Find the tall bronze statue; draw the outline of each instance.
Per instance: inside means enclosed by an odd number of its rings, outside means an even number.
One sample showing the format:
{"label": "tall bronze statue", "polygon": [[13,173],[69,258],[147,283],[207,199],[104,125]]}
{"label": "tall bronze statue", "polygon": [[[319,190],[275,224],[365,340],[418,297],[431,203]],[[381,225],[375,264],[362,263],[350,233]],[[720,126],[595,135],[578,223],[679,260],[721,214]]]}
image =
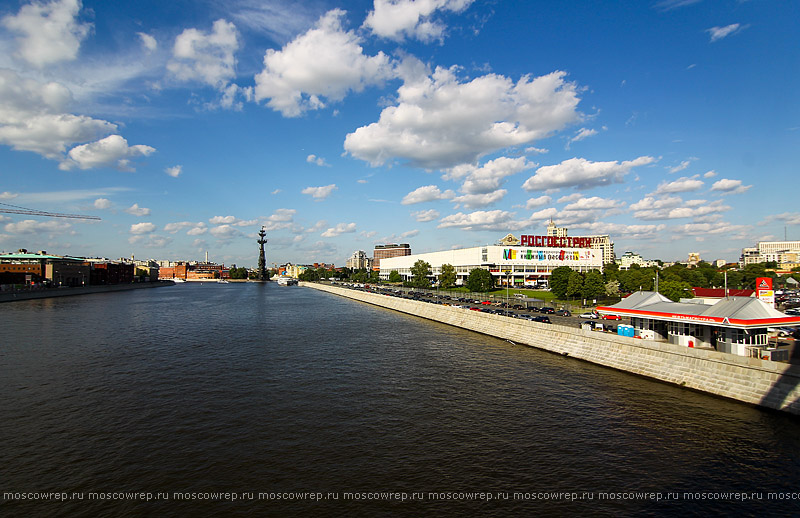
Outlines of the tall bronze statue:
{"label": "tall bronze statue", "polygon": [[258,234],[259,238],[258,242],[260,246],[260,251],[258,265],[258,277],[260,281],[265,281],[269,280],[268,271],[267,273],[266,265],[264,245],[267,243],[265,227],[262,227]]}

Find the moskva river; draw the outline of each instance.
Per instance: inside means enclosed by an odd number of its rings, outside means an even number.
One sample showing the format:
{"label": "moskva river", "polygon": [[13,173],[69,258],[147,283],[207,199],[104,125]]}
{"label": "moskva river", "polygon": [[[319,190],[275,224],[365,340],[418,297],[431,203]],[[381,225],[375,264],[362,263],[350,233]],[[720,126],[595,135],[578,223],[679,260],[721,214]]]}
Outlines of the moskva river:
{"label": "moskva river", "polygon": [[800,514],[800,419],[693,392],[301,287],[206,283],[124,292],[0,304],[0,514],[4,516],[518,516],[525,512],[543,515],[691,515],[784,516]]}

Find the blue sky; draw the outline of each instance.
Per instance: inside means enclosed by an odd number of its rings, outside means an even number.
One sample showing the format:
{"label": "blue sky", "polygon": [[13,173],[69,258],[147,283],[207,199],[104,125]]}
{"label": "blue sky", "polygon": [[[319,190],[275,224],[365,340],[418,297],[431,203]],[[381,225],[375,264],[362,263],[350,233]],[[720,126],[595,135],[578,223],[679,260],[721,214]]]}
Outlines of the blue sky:
{"label": "blue sky", "polygon": [[268,263],[344,262],[353,251],[391,242],[408,242],[415,253],[496,243],[504,234],[543,234],[550,218],[576,236],[609,233],[619,254],[631,249],[650,259],[685,260],[689,252],[700,252],[703,259],[737,260],[742,248],[761,240],[800,239],[795,150],[800,149],[800,31],[798,2],[670,0],[646,2],[523,2],[494,0],[263,1],[8,1],[0,5],[0,203],[40,210],[98,216],[100,221],[34,217],[0,213],[0,250],[30,249],[68,255],[196,260],[208,252],[213,261],[249,266],[257,264],[256,233],[262,225],[268,229]]}

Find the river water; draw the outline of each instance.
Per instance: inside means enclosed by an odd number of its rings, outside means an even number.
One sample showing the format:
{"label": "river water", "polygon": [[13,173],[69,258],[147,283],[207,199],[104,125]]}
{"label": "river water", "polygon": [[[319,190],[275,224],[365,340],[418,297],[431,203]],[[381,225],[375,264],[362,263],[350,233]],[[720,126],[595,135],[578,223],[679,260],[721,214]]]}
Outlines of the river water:
{"label": "river water", "polygon": [[0,304],[0,516],[458,516],[466,513],[500,517],[533,511],[546,515],[798,515],[800,468],[800,419],[689,391],[306,288],[269,285],[205,283],[123,292]]}

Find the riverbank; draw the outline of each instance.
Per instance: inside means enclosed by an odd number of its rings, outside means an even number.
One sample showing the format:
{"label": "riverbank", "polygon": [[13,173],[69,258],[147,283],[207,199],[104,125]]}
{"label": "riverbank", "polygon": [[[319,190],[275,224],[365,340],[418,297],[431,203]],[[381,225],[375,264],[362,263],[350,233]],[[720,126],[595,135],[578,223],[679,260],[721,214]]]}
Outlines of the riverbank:
{"label": "riverbank", "polygon": [[545,324],[395,297],[315,283],[301,282],[301,286],[311,288],[503,339],[683,387],[800,416],[800,366],[728,354],[715,351],[694,349],[667,343],[650,341],[551,324]]}
{"label": "riverbank", "polygon": [[127,284],[77,287],[66,287],[27,291],[0,292],[0,303],[27,300],[48,298],[69,296],[73,296],[121,291],[162,287],[176,285],[171,281],[160,281],[156,282],[151,282]]}

